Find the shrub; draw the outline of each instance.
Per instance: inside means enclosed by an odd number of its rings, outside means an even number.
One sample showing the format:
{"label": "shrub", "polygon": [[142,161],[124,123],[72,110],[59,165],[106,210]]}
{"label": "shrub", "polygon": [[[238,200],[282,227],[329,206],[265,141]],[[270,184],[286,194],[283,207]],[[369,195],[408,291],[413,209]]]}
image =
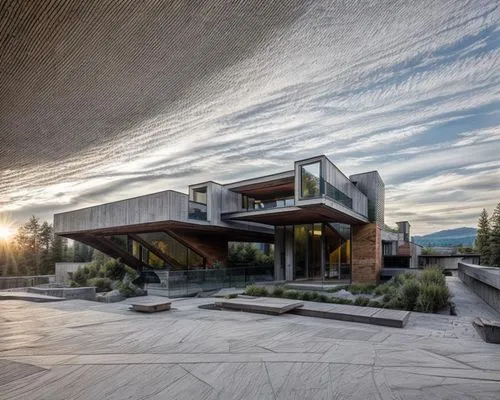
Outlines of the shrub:
{"label": "shrub", "polygon": [[70,287],[74,288],[76,287],[80,287],[80,286],[76,281],[72,280],[69,281]]}
{"label": "shrub", "polygon": [[394,276],[393,281],[396,285],[404,285],[405,283],[406,282],[410,280],[414,280],[417,278],[415,274],[411,272],[405,272]]}
{"label": "shrub", "polygon": [[272,293],[273,298],[274,297],[279,297],[277,298],[283,297],[284,289],[282,287],[278,286],[279,287],[275,287]]}
{"label": "shrub", "polygon": [[431,267],[426,269],[422,272],[420,277],[420,281],[424,284],[434,283],[440,286],[446,286],[446,280],[444,275],[441,270],[437,267]]}
{"label": "shrub", "polygon": [[139,278],[139,273],[134,269],[126,265],[124,266],[125,274],[129,276],[129,278],[132,282]]}
{"label": "shrub", "polygon": [[134,285],[129,282],[119,282],[118,287],[119,293],[126,297],[131,297],[135,295],[137,289]]}
{"label": "shrub", "polygon": [[351,284],[346,290],[353,294],[371,294],[374,290],[376,286],[375,284]]}
{"label": "shrub", "polygon": [[252,285],[247,287],[245,294],[250,296],[263,297],[269,296],[269,294],[266,288],[264,287],[260,287]]}
{"label": "shrub", "polygon": [[294,299],[298,299],[299,297],[299,293],[295,290],[288,290],[284,292],[283,295],[284,298]]}
{"label": "shrub", "polygon": [[97,287],[96,288],[96,292],[106,292],[112,290],[112,281],[108,278],[101,278],[95,277],[93,278],[92,278],[87,281],[88,285]]}
{"label": "shrub", "polygon": [[352,305],[353,303],[353,301],[349,299],[336,297],[332,297],[334,298],[329,298],[329,303],[338,304],[345,304]]}
{"label": "shrub", "polygon": [[226,299],[230,299],[237,298],[238,296],[238,294],[236,293],[232,293],[225,296]]}
{"label": "shrub", "polygon": [[410,311],[414,311],[420,291],[420,286],[419,282],[415,279],[407,279],[404,283],[400,290],[400,295],[402,303],[404,309]]}
{"label": "shrub", "polygon": [[386,303],[390,302],[392,298],[396,296],[397,294],[397,289],[395,286],[391,285],[392,286],[389,286],[383,298],[383,302]]}
{"label": "shrub", "polygon": [[368,298],[361,296],[357,296],[354,302],[355,305],[362,306],[367,306],[369,304],[370,300]]}
{"label": "shrub", "polygon": [[118,261],[113,260],[109,260],[111,261],[108,261],[101,267],[104,271],[104,276],[112,280],[121,280],[124,278],[125,274],[126,273],[124,264]]}
{"label": "shrub", "polygon": [[417,300],[416,307],[416,311],[427,312],[435,312],[442,308],[446,306],[449,298],[449,292],[447,287],[432,282],[428,283],[422,283],[420,289],[420,293]]}
{"label": "shrub", "polygon": [[312,293],[310,292],[305,292],[300,295],[300,299],[304,301],[311,301],[312,297]]}
{"label": "shrub", "polygon": [[319,301],[319,296],[321,295],[317,292],[315,291],[311,293],[311,301],[317,301],[315,302]]}
{"label": "shrub", "polygon": [[369,307],[374,307],[381,308],[384,306],[378,301],[374,300],[370,300],[368,304]]}
{"label": "shrub", "polygon": [[376,287],[374,293],[378,296],[385,294],[387,294],[390,290],[392,286],[391,287],[391,283],[387,282]]}
{"label": "shrub", "polygon": [[[86,273],[86,269],[79,267],[75,272],[71,273],[71,279],[78,285],[77,287],[81,286],[85,286],[87,283],[88,274]],[[88,268],[87,267],[87,272],[88,272]]]}
{"label": "shrub", "polygon": [[325,302],[323,303],[329,302],[329,297],[327,295],[323,294],[318,294],[318,296],[317,301],[320,302]]}

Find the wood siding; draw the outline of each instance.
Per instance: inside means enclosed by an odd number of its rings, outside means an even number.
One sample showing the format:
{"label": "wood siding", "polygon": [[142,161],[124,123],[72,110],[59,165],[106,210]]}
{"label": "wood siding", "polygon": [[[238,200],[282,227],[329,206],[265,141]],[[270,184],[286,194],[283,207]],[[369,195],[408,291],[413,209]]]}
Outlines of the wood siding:
{"label": "wood siding", "polygon": [[59,214],[54,214],[54,229],[56,233],[60,234],[100,229],[108,227],[116,227],[171,220],[182,222],[187,222],[188,195],[173,191],[165,191],[144,196],[119,201]]}

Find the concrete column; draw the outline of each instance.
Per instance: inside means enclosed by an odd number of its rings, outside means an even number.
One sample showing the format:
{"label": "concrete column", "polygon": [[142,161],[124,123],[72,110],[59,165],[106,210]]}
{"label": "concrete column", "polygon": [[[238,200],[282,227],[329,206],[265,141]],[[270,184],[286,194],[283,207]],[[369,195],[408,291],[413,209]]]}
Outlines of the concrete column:
{"label": "concrete column", "polygon": [[294,245],[294,233],[293,226],[286,226],[285,229],[285,279],[288,281],[292,281],[294,277],[294,251],[293,253]]}
{"label": "concrete column", "polygon": [[352,226],[352,281],[355,283],[378,283],[382,263],[381,246],[381,236],[380,229],[375,222],[371,224]]}
{"label": "concrete column", "polygon": [[286,253],[285,244],[285,226],[276,226],[275,229],[274,257],[274,275],[276,280],[285,280],[285,251]]}

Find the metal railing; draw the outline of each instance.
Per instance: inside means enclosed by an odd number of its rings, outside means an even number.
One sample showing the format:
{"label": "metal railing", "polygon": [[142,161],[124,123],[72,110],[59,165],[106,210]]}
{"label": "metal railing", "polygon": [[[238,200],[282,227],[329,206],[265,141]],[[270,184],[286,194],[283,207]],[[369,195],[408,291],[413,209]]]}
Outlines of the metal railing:
{"label": "metal railing", "polygon": [[332,200],[341,204],[351,209],[352,209],[352,199],[328,182],[323,179],[322,178],[323,191],[325,195],[326,196]]}
{"label": "metal railing", "polygon": [[256,201],[253,205],[246,208],[242,208],[243,211],[254,211],[271,209],[276,208],[280,208],[294,206],[295,202],[294,198],[284,198],[286,199],[281,199],[265,201]]}

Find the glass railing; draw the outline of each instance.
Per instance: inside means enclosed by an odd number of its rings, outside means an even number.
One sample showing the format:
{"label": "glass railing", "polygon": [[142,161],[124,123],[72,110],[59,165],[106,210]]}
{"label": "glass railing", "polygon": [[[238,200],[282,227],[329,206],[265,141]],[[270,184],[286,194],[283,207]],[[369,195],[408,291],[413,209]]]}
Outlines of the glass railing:
{"label": "glass railing", "polygon": [[266,266],[241,267],[214,269],[204,269],[161,271],[147,270],[147,274],[158,273],[158,280],[152,279],[147,280],[152,283],[146,283],[145,287],[151,295],[156,292],[172,297],[192,296],[201,292],[219,290],[225,288],[244,288],[249,285],[258,282],[272,281],[274,278],[274,265]]}
{"label": "glass railing", "polygon": [[188,204],[188,218],[190,219],[201,220],[207,220],[207,205],[202,203],[200,203],[193,201],[189,201]]}
{"label": "glass railing", "polygon": [[276,208],[290,207],[295,205],[295,201],[293,197],[292,198],[280,199],[277,200],[263,201],[256,200],[253,205],[253,207],[249,206],[248,208],[243,208],[243,211],[251,211],[264,210]]}
{"label": "glass railing", "polygon": [[325,196],[336,202],[337,202],[347,207],[352,209],[352,199],[335,187],[328,182],[324,180],[322,180],[323,189]]}

